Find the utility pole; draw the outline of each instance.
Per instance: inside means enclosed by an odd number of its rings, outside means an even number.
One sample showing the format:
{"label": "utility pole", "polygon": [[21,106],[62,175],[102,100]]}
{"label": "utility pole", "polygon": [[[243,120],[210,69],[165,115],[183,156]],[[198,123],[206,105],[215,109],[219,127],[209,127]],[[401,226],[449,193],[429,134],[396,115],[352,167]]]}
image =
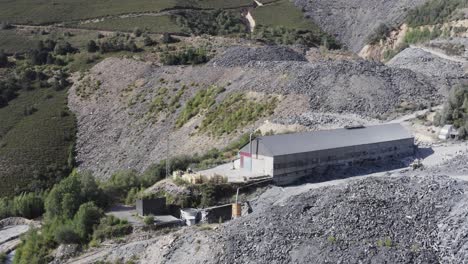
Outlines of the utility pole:
{"label": "utility pole", "polygon": [[253,163],[252,148],[252,137],[254,132],[252,131],[250,134],[249,139],[249,143],[250,159],[250,171],[253,171]]}
{"label": "utility pole", "polygon": [[166,160],[166,179],[169,178],[170,178],[170,128],[167,133],[167,143]]}

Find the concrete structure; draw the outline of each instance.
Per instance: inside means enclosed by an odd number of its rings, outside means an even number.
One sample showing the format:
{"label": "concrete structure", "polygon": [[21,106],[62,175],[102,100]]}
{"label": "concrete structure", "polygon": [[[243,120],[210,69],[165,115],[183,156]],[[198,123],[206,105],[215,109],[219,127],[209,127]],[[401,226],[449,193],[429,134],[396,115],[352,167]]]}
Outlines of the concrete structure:
{"label": "concrete structure", "polygon": [[164,215],[166,212],[166,200],[165,196],[160,198],[154,198],[148,199],[150,198],[138,199],[136,201],[136,210],[139,215],[144,216],[152,214],[153,215]]}
{"label": "concrete structure", "polygon": [[410,156],[414,154],[414,137],[404,128],[399,124],[387,124],[375,126],[363,127],[351,127],[339,129],[259,137],[255,139],[240,150],[240,162],[243,169],[252,171],[254,173],[272,176],[276,184],[289,184],[303,177],[317,175],[330,166],[341,165],[351,165],[367,161],[376,161]]}
{"label": "concrete structure", "polygon": [[447,140],[451,138],[455,138],[458,136],[458,132],[456,128],[452,125],[446,125],[442,127],[439,133],[438,138],[442,140]]}
{"label": "concrete structure", "polygon": [[191,208],[185,208],[180,210],[181,219],[184,221],[187,226],[189,226],[197,224],[200,220],[201,218],[200,213],[197,209]]}
{"label": "concrete structure", "polygon": [[171,215],[160,215],[154,217],[155,222],[154,224],[159,227],[167,227],[178,226],[183,225],[183,221]]}
{"label": "concrete structure", "polygon": [[232,204],[228,204],[226,205],[217,206],[201,209],[201,222],[208,223],[217,223],[221,222],[221,223],[232,219]]}

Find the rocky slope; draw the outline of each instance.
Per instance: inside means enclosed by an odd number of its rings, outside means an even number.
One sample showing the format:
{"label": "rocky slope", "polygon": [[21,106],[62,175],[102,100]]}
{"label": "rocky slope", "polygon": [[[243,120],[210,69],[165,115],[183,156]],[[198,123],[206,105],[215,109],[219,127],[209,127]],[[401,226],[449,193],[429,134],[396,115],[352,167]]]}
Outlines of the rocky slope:
{"label": "rocky slope", "polygon": [[[268,48],[260,52],[261,56],[253,61],[248,48],[235,48],[204,66],[189,66],[155,67],[149,64],[128,59],[109,58],[95,66],[88,75],[75,83],[69,94],[69,106],[76,114],[78,121],[77,158],[79,168],[95,172],[97,176],[107,178],[115,170],[131,168],[141,171],[151,164],[165,158],[166,154],[168,134],[170,134],[171,155],[201,153],[215,147],[223,147],[234,138],[254,127],[258,127],[267,119],[294,119],[307,111],[321,113],[355,114],[364,117],[381,117],[389,114],[402,107],[425,105],[439,101],[435,87],[423,76],[406,69],[390,68],[382,64],[360,60],[354,61],[343,60],[303,61],[301,54],[296,54],[296,61],[278,61],[277,50]],[[203,112],[178,129],[174,129],[174,122],[183,107],[156,115],[151,112],[151,107],[161,88],[167,88],[168,96],[174,98],[178,90],[185,89],[179,99],[181,106],[198,91],[214,84],[227,90],[218,96],[218,102],[233,92],[254,93],[258,95],[278,95],[279,101],[273,116],[260,119],[228,136],[212,137],[195,132],[203,118]],[[235,66],[230,60],[224,60],[224,56],[237,58]]]}
{"label": "rocky slope", "polygon": [[374,1],[364,0],[339,0],[335,1],[321,0],[294,0],[295,5],[302,9],[305,13],[310,18],[325,31],[333,35],[350,50],[357,52],[361,50],[365,44],[367,38],[381,22],[391,26],[396,26],[402,22],[408,10],[423,4],[428,0],[378,0]]}
{"label": "rocky slope", "polygon": [[456,59],[444,54],[445,53],[435,51],[435,54],[431,53],[432,49],[421,47],[411,47],[405,49],[389,61],[387,64],[392,67],[408,69],[425,75],[430,78],[432,83],[436,84],[442,94],[446,94],[450,88],[463,82],[467,79],[466,67],[468,66],[468,60]]}

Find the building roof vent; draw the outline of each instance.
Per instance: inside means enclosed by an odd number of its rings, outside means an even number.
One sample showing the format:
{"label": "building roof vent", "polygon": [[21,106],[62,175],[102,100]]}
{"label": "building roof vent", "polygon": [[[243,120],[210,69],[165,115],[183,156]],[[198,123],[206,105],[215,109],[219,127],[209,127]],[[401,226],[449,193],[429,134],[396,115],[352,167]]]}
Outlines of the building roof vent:
{"label": "building roof vent", "polygon": [[363,125],[347,125],[343,128],[348,129],[361,129],[366,127]]}

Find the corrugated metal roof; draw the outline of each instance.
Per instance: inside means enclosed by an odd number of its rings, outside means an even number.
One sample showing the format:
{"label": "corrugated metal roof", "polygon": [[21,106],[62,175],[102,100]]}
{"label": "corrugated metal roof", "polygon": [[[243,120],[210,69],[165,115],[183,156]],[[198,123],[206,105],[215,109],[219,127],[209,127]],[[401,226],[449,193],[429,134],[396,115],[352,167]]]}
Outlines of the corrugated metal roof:
{"label": "corrugated metal roof", "polygon": [[[325,130],[310,132],[297,133],[258,137],[259,145],[258,154],[269,156],[275,156],[316,151],[321,150],[369,144],[392,141],[404,139],[410,139],[414,137],[403,127],[399,124],[385,124],[383,125],[370,126],[361,128],[349,129],[344,128],[331,130]],[[241,149],[241,152],[249,153],[249,143]],[[257,148],[256,144],[257,140],[254,140],[252,145],[253,153],[256,153]]]}

